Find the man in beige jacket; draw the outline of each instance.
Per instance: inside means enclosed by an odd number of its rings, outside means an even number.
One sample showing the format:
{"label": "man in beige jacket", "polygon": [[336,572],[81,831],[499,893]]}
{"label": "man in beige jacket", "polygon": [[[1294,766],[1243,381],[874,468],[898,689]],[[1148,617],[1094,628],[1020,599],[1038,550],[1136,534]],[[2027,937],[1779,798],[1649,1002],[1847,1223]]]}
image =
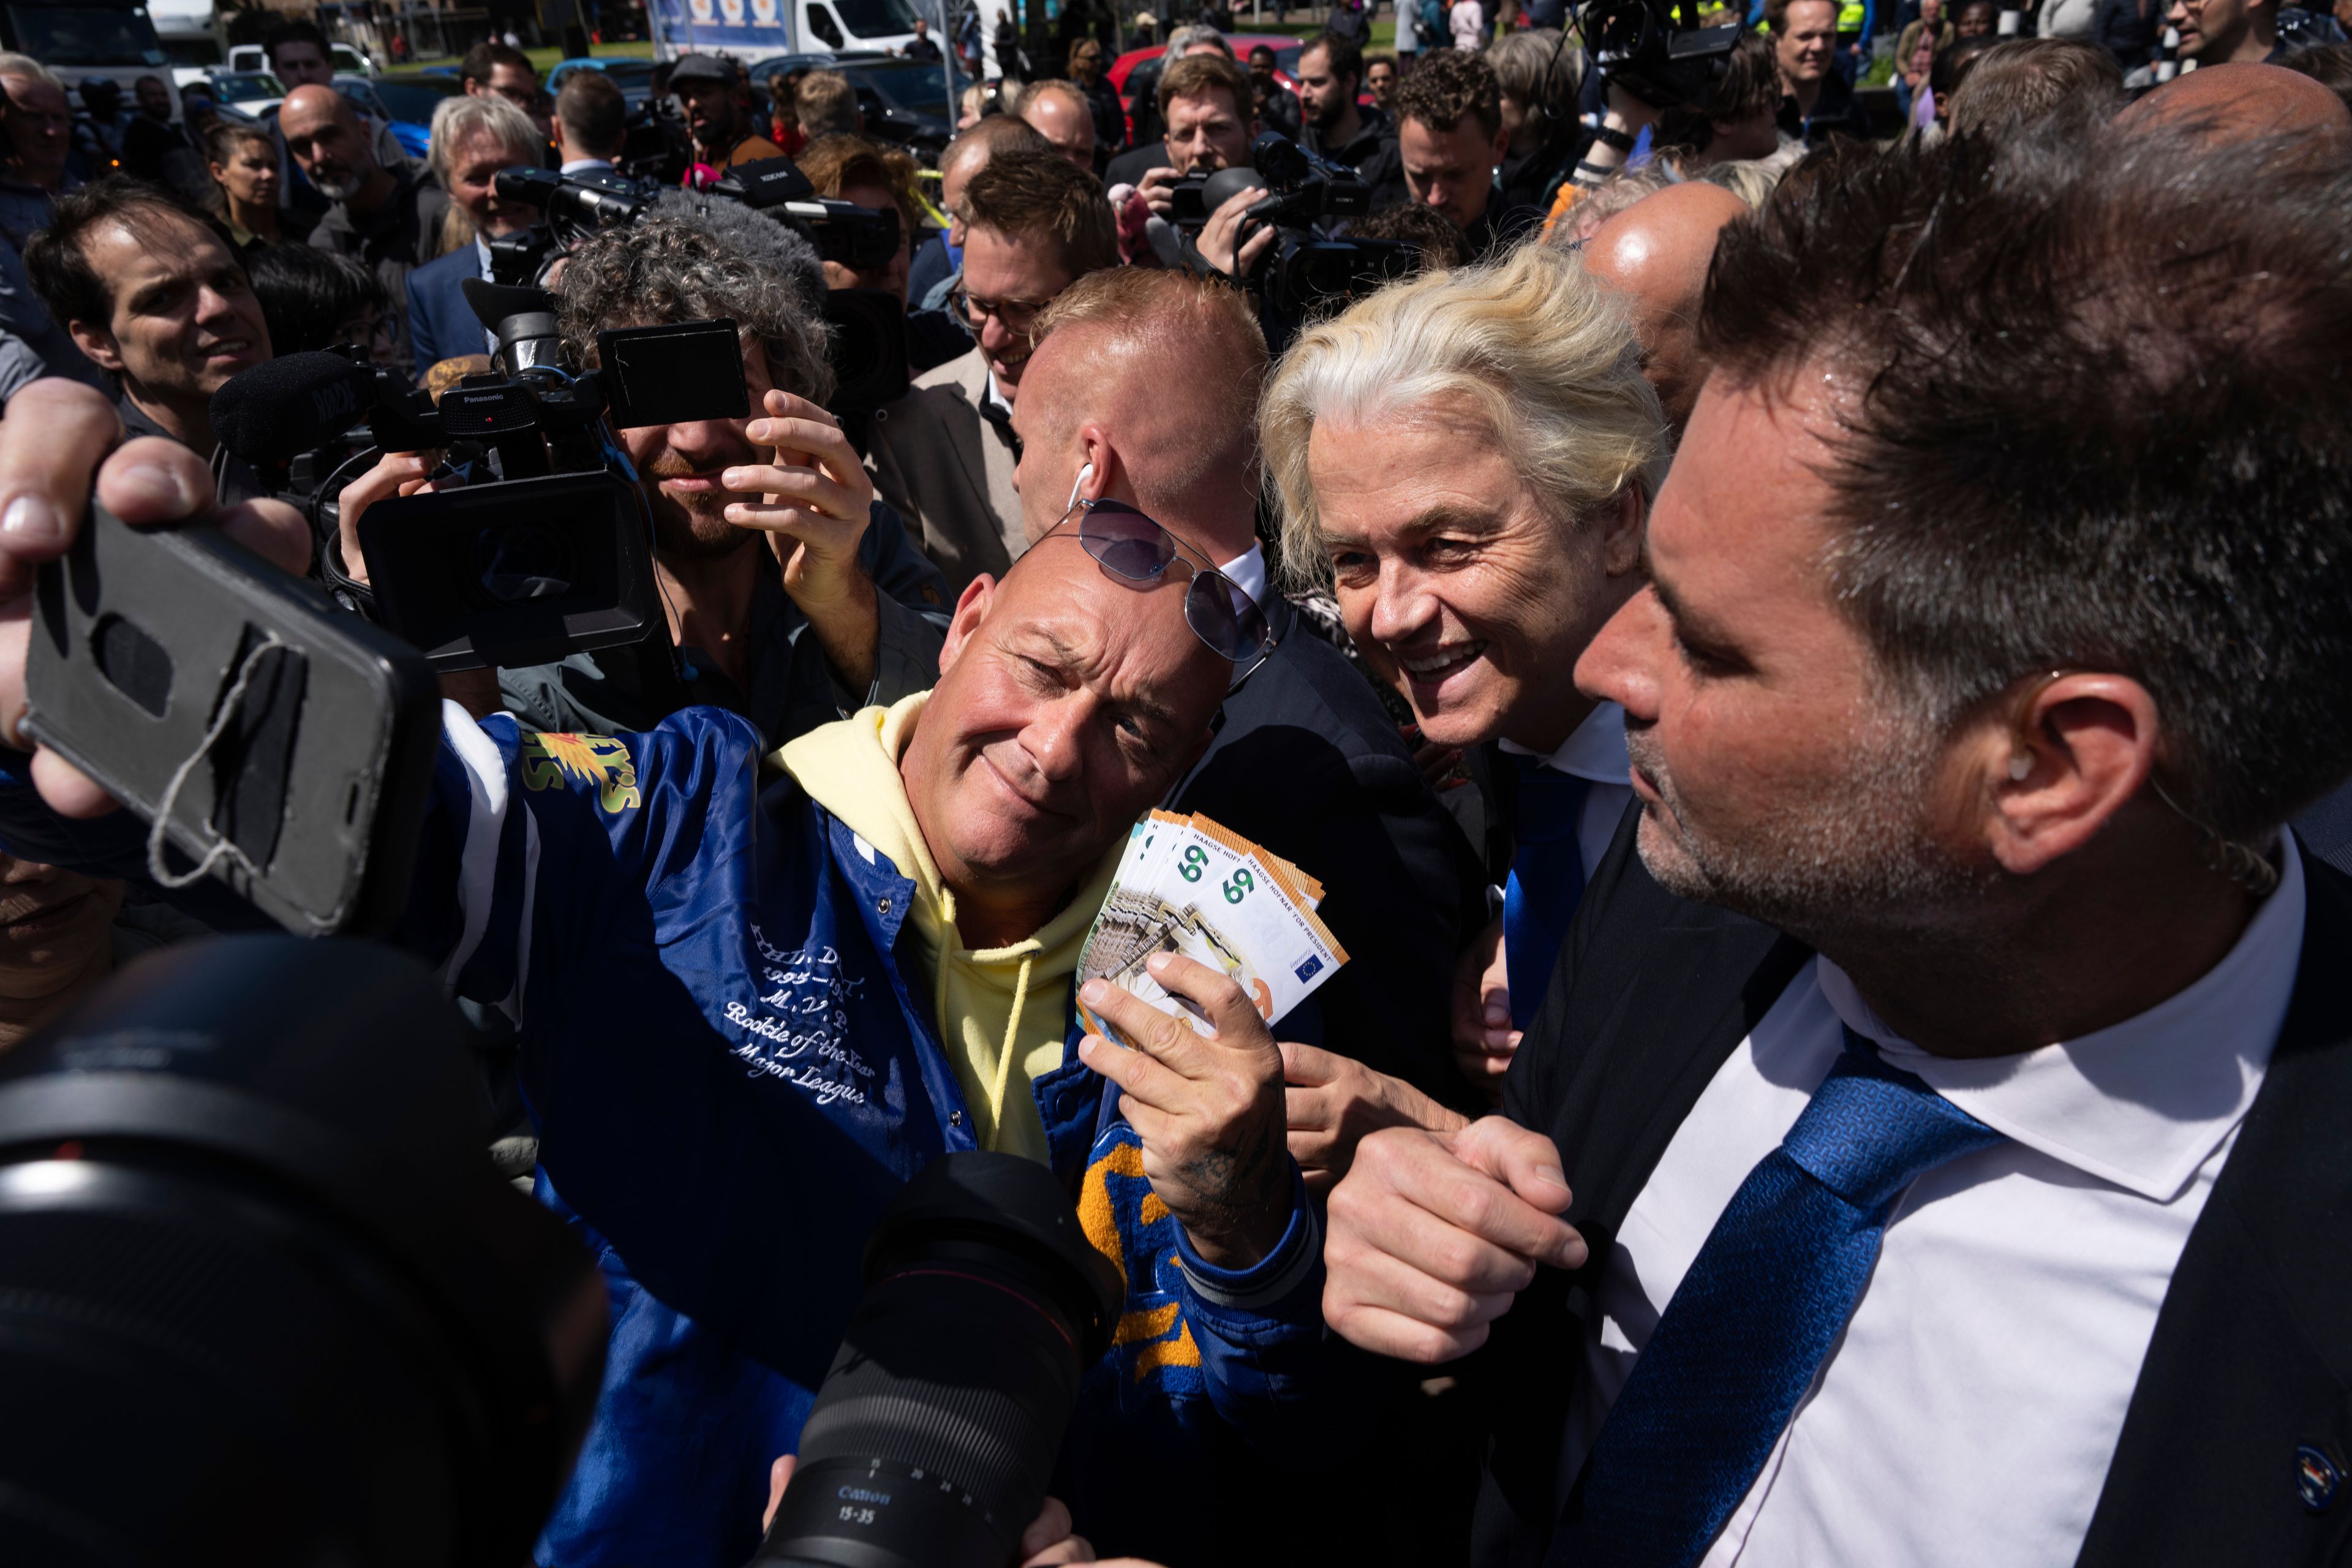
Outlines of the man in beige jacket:
{"label": "man in beige jacket", "polygon": [[1020,504],[1013,481],[1020,453],[1010,415],[1032,347],[1032,330],[1038,313],[1077,278],[1117,263],[1115,221],[1096,178],[1057,159],[992,160],[962,190],[963,271],[950,301],[978,340],[972,352],[922,374],[905,395],[877,411],[869,429],[868,458],[878,493],[900,512],[915,542],[945,574],[950,598],[980,574],[1001,574],[1024,549]]}

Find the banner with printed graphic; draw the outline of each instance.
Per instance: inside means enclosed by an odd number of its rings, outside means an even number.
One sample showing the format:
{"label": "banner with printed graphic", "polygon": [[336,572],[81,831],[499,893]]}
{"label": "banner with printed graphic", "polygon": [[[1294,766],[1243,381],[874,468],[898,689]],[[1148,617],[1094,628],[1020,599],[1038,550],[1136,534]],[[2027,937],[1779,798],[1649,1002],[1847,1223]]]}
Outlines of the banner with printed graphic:
{"label": "banner with printed graphic", "polygon": [[648,12],[657,58],[670,59],[688,53],[724,54],[750,63],[794,50],[790,23],[790,0],[649,0]]}

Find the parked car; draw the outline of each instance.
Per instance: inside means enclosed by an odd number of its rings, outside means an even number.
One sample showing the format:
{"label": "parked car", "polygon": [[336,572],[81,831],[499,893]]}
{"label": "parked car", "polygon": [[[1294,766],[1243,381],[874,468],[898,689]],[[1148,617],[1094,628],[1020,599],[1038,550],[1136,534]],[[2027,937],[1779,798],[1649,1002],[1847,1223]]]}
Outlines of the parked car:
{"label": "parked car", "polygon": [[364,77],[339,74],[333,78],[333,85],[343,98],[379,121],[386,122],[406,155],[420,161],[426,157],[430,142],[429,111],[425,121],[407,120],[394,110],[379,89],[379,85]]}
{"label": "parked car", "polygon": [[[1108,69],[1108,79],[1119,96],[1127,115],[1129,144],[1136,145],[1139,140],[1134,111],[1136,94],[1143,94],[1148,103],[1155,94],[1166,46],[1159,45],[1121,54]],[[1245,64],[1252,50],[1263,45],[1275,50],[1276,81],[1284,88],[1296,93],[1297,85],[1296,74],[1304,42],[1293,36],[1235,34],[1227,37],[1237,61]]]}
{"label": "parked car", "polygon": [[954,121],[943,63],[908,60],[877,52],[783,55],[761,60],[750,67],[750,79],[756,92],[763,95],[771,77],[803,68],[836,70],[847,78],[856,96],[870,135],[934,158],[952,136]]}
{"label": "parked car", "polygon": [[[424,159],[429,142],[429,126],[435,110],[443,100],[462,93],[462,84],[454,77],[404,76],[397,78],[378,78],[368,84],[377,102],[383,106],[379,117],[387,120],[402,146],[415,158]],[[337,78],[337,86],[341,89],[344,79]]]}
{"label": "parked car", "polygon": [[267,70],[215,69],[207,74],[216,103],[258,116],[275,109],[286,94],[287,89]]}

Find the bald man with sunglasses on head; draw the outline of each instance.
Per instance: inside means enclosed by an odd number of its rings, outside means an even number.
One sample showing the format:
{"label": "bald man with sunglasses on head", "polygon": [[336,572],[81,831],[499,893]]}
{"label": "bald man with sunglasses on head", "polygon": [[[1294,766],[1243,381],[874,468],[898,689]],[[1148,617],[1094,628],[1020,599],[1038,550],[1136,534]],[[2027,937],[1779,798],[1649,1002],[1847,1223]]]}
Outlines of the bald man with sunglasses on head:
{"label": "bald man with sunglasses on head", "polygon": [[1297,631],[1290,604],[1272,587],[1255,527],[1259,491],[1256,409],[1268,353],[1254,315],[1239,292],[1180,273],[1127,267],[1092,275],[1066,289],[1039,318],[1013,423],[1024,444],[1018,483],[1027,536],[1043,539],[1075,513],[1151,519],[1181,541],[1192,571],[1213,567],[1262,610],[1275,643],[1263,663],[1239,672],[1214,742],[1169,794],[1171,810],[1202,813],[1295,861],[1328,885],[1321,913],[1352,956],[1348,967],[1286,1023],[1296,1096],[1293,1146],[1313,1184],[1342,1173],[1360,1125],[1344,1136],[1336,1123],[1343,1103],[1376,1124],[1435,1118],[1467,1091],[1445,1047],[1451,956],[1484,923],[1483,884],[1455,821],[1433,794],[1370,684],[1331,644]]}

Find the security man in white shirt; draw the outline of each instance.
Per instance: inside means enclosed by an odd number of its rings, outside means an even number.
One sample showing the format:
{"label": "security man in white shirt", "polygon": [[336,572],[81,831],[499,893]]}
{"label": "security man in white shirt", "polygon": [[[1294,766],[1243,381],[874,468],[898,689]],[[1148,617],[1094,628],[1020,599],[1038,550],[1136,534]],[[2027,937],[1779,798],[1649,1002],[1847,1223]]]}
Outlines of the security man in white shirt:
{"label": "security man in white shirt", "polygon": [[1988,148],[1968,137],[1842,163],[1723,241],[1700,322],[1715,366],[1648,529],[1649,578],[1580,661],[1579,686],[1623,705],[1638,812],[1600,868],[1508,1081],[1505,1112],[1455,1134],[1375,1132],[1330,1200],[1326,1315],[1359,1345],[1431,1363],[1487,1346],[1512,1398],[1495,1416],[1475,1562],[1558,1565],[2154,1565],[2339,1561],[2352,1520],[2351,1350],[2352,885],[2280,826],[2352,773],[2352,519],[2341,472],[2348,404],[2307,390],[2352,354],[2352,256],[2341,243],[2352,121],[2336,109],[2296,135],[2215,142],[2217,122],[2127,115],[2117,127],[2055,126]]}

